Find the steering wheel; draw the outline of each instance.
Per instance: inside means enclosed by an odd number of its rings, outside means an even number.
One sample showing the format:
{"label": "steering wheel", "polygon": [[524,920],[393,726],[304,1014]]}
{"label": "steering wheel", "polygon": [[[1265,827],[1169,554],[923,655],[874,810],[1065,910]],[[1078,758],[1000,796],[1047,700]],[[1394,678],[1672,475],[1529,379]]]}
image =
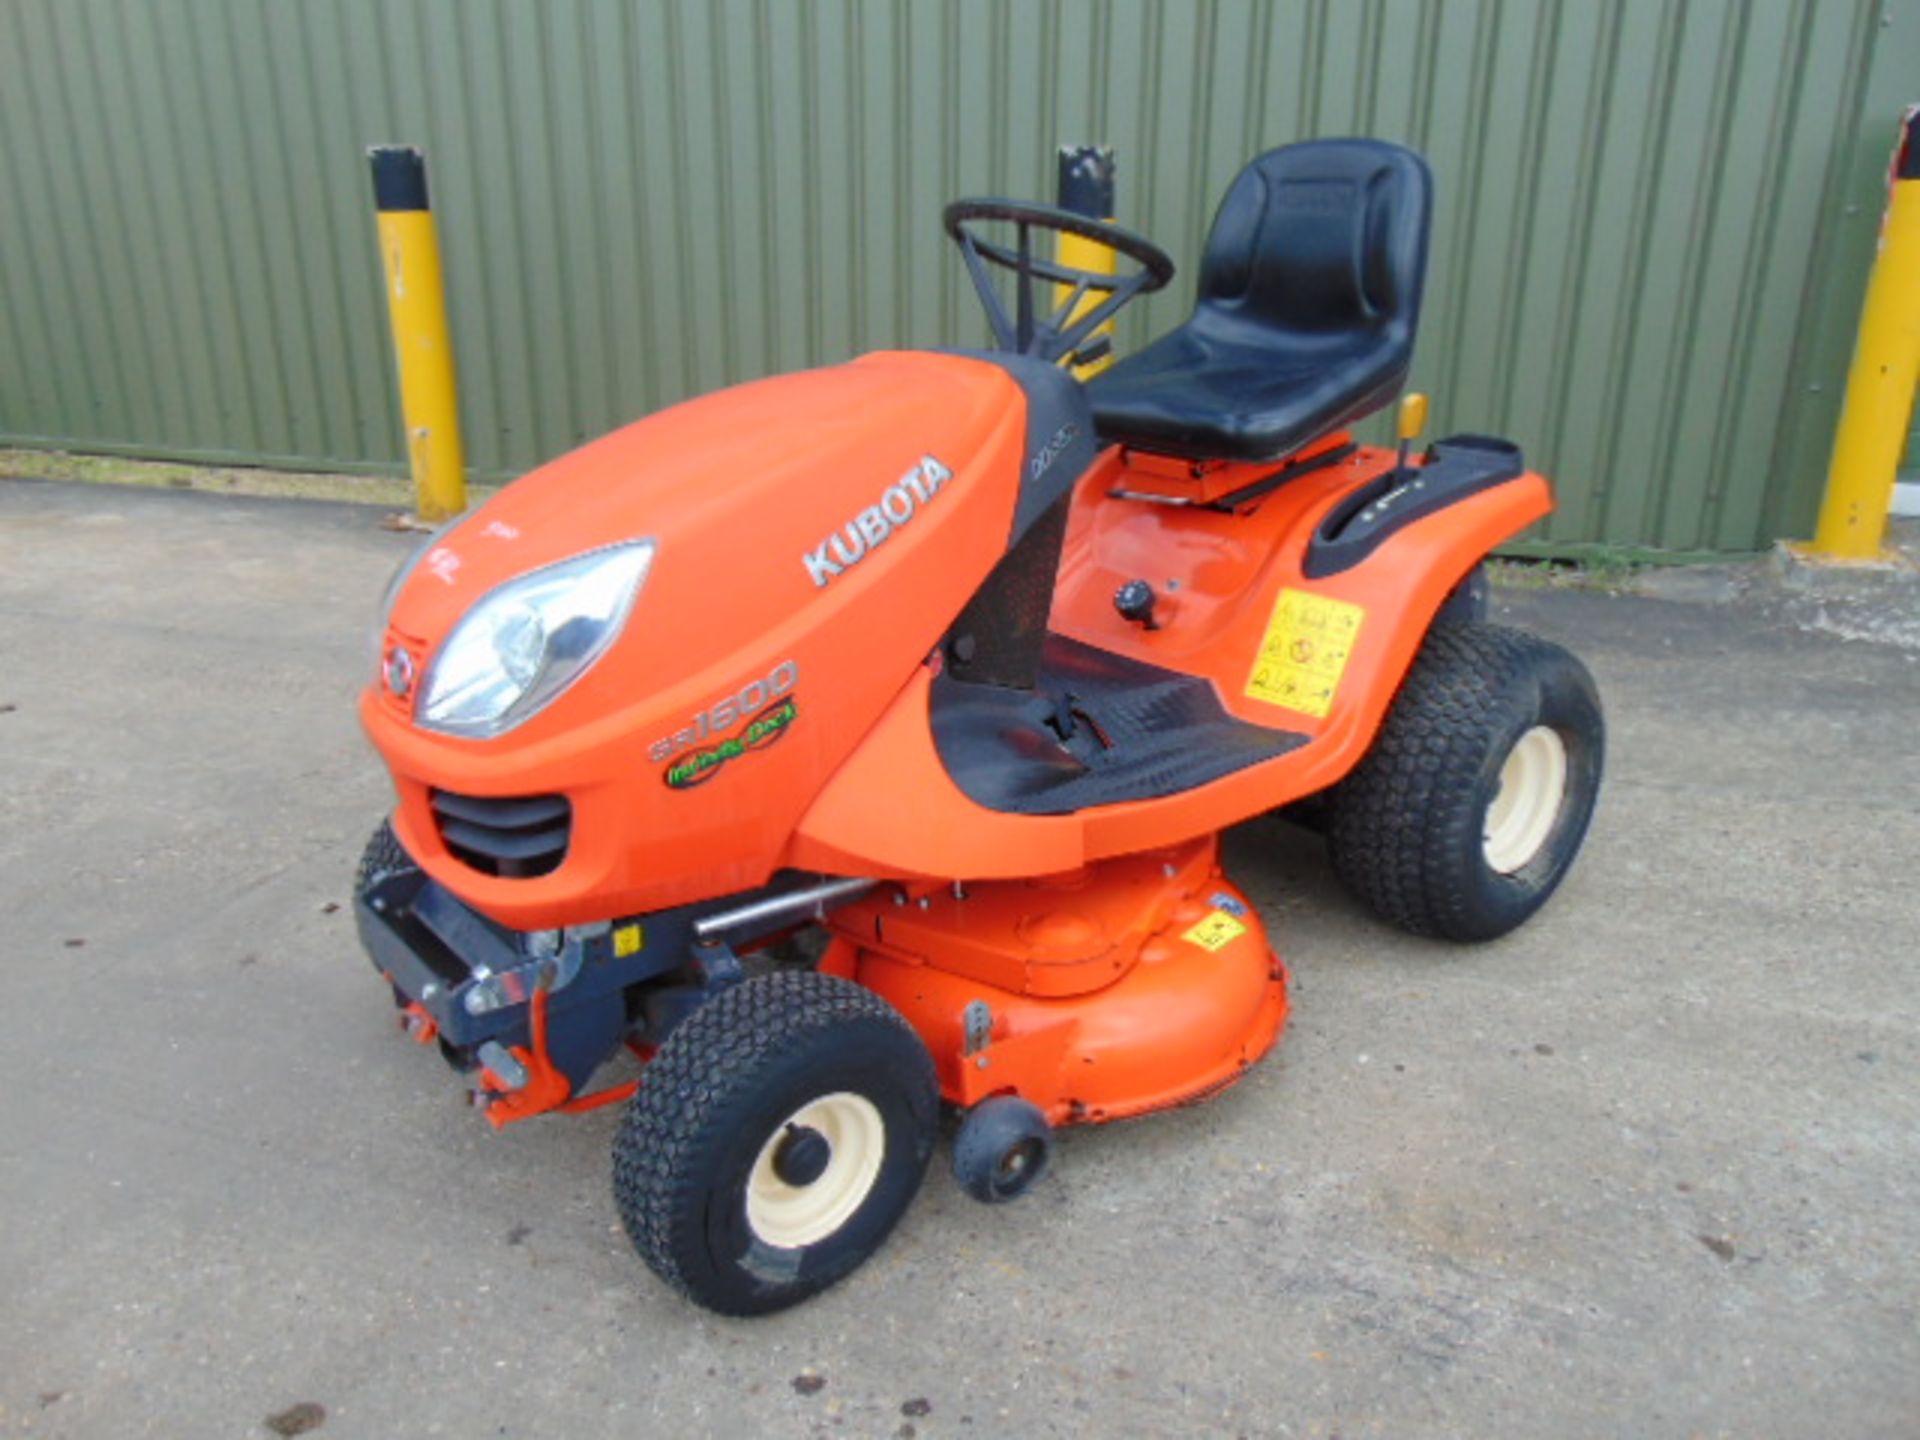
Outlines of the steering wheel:
{"label": "steering wheel", "polygon": [[[1162,289],[1174,276],[1175,264],[1165,251],[1143,237],[1114,224],[1053,207],[998,198],[963,198],[950,203],[944,210],[945,229],[959,245],[1000,350],[1054,361],[1077,350],[1095,330],[1136,296]],[[1034,230],[1072,234],[1107,246],[1136,263],[1140,268],[1125,276],[1065,265],[1033,254],[1030,233]],[[1016,315],[1010,318],[988,272],[987,261],[1016,272]],[[1072,288],[1066,298],[1040,318],[1035,305],[1035,277]],[[1016,226],[1016,243],[1012,247],[980,238],[969,222],[1008,221]],[[1091,291],[1105,296],[1081,316],[1074,313]]]}

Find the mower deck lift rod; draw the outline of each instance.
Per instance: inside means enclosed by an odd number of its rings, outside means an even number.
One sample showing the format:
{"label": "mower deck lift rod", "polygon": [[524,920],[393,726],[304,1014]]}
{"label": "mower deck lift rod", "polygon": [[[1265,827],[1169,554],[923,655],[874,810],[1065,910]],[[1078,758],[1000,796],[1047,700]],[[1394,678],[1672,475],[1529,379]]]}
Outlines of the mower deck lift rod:
{"label": "mower deck lift rod", "polygon": [[770,921],[803,917],[821,919],[829,906],[850,901],[875,887],[879,882],[869,878],[839,878],[799,890],[766,898],[701,918],[694,923],[695,937],[701,942],[711,941],[730,931]]}

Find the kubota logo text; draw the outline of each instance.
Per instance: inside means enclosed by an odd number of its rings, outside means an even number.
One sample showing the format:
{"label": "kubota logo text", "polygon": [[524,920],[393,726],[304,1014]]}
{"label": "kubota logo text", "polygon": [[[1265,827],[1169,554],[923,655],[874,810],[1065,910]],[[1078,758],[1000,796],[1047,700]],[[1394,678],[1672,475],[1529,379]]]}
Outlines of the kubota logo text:
{"label": "kubota logo text", "polygon": [[878,502],[865,508],[854,519],[802,557],[806,570],[817,587],[825,588],[832,579],[859,562],[915,516],[919,509],[930,501],[952,477],[951,470],[929,454],[885,491]]}

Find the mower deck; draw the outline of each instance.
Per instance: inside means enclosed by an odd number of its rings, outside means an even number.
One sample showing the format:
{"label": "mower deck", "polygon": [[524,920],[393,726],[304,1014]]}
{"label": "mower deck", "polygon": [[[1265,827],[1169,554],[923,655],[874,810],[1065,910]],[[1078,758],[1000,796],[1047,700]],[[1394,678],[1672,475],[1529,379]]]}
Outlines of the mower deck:
{"label": "mower deck", "polygon": [[[1234,1081],[1273,1045],[1287,1016],[1286,973],[1249,902],[1219,871],[1217,837],[1205,836],[1180,846],[1097,863],[1068,875],[937,888],[887,885],[833,912],[827,923],[833,938],[819,969],[863,984],[889,1000],[918,1032],[932,1055],[944,1098],[964,1109],[995,1093],[1019,1093],[1055,1124],[1106,1121],[1196,1100]],[[696,940],[696,924],[716,906],[691,907],[538,937],[506,930],[475,912],[406,862],[371,877],[356,906],[360,934],[374,965],[391,983],[405,1029],[476,1080],[476,1096],[496,1127],[551,1110],[587,1108],[602,1097],[587,1090],[595,1071],[627,1045],[648,1056],[684,1016],[743,976],[732,949]]]}
{"label": "mower deck", "polygon": [[1177,847],[1104,861],[1068,875],[950,887],[913,897],[892,887],[834,912],[828,923],[836,939],[819,968],[855,981],[886,998],[918,1032],[932,1054],[944,1099],[966,1108],[996,1094],[1014,1093],[1038,1107],[1052,1125],[1113,1120],[1196,1100],[1232,1083],[1273,1045],[1288,1014],[1287,975],[1251,905],[1219,871],[1217,837],[1207,835]]}

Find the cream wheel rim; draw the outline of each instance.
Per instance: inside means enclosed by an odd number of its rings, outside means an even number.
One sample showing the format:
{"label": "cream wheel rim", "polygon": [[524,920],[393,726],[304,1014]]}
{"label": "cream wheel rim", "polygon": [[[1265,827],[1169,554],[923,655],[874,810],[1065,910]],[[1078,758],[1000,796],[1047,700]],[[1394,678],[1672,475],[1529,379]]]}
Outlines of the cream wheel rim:
{"label": "cream wheel rim", "polygon": [[[839,1092],[815,1099],[792,1113],[774,1130],[760,1150],[748,1182],[745,1216],[756,1237],[772,1247],[792,1249],[814,1244],[838,1231],[862,1205],[878,1178],[885,1152],[885,1124],[877,1107],[865,1097],[851,1092]],[[783,1143],[800,1131],[814,1131],[829,1147],[824,1169],[807,1184],[793,1184],[779,1173],[778,1158]]]}
{"label": "cream wheel rim", "polygon": [[1498,789],[1488,808],[1484,826],[1484,854],[1488,865],[1497,872],[1510,875],[1535,859],[1550,835],[1565,799],[1568,765],[1566,744],[1555,729],[1539,724],[1520,736],[1501,767]]}

